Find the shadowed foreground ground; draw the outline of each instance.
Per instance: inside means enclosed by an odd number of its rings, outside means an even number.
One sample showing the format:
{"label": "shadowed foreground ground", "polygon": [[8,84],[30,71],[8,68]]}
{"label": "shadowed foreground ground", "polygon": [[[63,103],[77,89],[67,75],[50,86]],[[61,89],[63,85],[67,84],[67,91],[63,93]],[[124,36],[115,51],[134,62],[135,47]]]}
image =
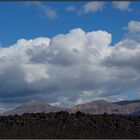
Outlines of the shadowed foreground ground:
{"label": "shadowed foreground ground", "polygon": [[108,114],[100,115],[91,115],[87,114],[87,115],[80,112],[78,112],[74,114],[69,114],[66,112],[59,112],[57,113],[50,113],[46,114],[44,113],[28,114],[24,114],[21,116],[0,116],[0,138],[58,138],[56,139],[63,138],[140,138],[140,116],[132,116],[110,115],[106,115]]}

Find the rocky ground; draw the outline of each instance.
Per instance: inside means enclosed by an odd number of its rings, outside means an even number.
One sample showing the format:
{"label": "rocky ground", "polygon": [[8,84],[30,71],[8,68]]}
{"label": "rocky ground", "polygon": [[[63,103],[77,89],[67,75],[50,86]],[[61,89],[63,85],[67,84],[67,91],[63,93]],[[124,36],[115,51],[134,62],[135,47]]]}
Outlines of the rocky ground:
{"label": "rocky ground", "polygon": [[81,138],[79,139],[86,138],[118,138],[140,138],[140,116],[134,116],[110,115],[105,114],[101,115],[92,115],[86,114],[79,112],[70,114],[66,112],[62,112],[52,113],[48,113],[24,114],[20,116],[16,115],[12,116],[0,116],[0,138],[58,138],[56,139],[63,138]]}

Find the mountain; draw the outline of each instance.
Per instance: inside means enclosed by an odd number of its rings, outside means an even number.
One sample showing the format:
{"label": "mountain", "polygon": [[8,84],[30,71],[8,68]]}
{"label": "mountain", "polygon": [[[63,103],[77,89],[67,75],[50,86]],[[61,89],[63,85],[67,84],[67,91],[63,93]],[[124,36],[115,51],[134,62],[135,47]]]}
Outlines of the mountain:
{"label": "mountain", "polygon": [[87,102],[89,103],[81,104],[77,105],[70,109],[72,110],[69,111],[74,112],[81,111],[81,112],[93,114],[102,114],[106,113],[110,114],[115,113],[117,114],[121,112],[121,106],[116,104],[113,104],[113,103],[102,100],[96,100],[98,101]]}
{"label": "mountain", "polygon": [[122,105],[126,105],[132,103],[140,103],[140,100],[125,100],[118,102],[114,102],[115,104]]}
{"label": "mountain", "polygon": [[[136,113],[137,112],[137,115],[140,115],[140,114],[138,114],[138,112],[140,112],[140,102],[137,103],[130,103],[125,105],[121,105],[122,111],[124,112],[124,114],[131,114],[134,115],[134,113]],[[136,115],[136,114],[135,114]]]}
{"label": "mountain", "polygon": [[28,102],[27,102],[16,108],[10,111],[5,112],[1,114],[0,113],[1,117],[2,115],[14,115],[16,114],[21,115],[25,113],[42,113],[42,112],[46,113],[53,112],[66,111],[70,113],[74,113],[79,111],[84,113],[95,114],[103,114],[105,113],[110,114],[114,113],[115,114],[121,114],[125,115],[129,114],[136,115],[140,115],[140,102],[135,100],[133,101],[123,101],[116,103],[118,102],[112,103],[114,102],[109,102],[102,100],[98,100],[82,104],[76,105],[70,108],[62,108],[42,103],[41,101],[32,100]]}
{"label": "mountain", "polygon": [[139,112],[140,114],[140,102],[136,102],[132,101],[126,104],[120,105],[122,104],[117,104],[112,102],[108,102],[103,100],[96,100],[98,101],[93,101],[88,103],[77,105],[70,109],[72,110],[69,111],[74,112],[80,111],[82,112],[92,114],[103,114],[105,113],[110,114],[114,113],[115,114],[131,114],[136,113],[134,114],[140,115]]}
{"label": "mountain", "polygon": [[139,111],[134,112],[131,114],[137,116],[140,115],[140,109]]}
{"label": "mountain", "polygon": [[16,114],[21,115],[25,113],[44,113],[42,112],[46,113],[51,112],[55,112],[60,111],[65,109],[53,106],[47,104],[47,105],[41,102],[42,101],[31,100],[14,109],[3,113],[0,115],[7,115],[5,116],[10,115],[14,115]]}

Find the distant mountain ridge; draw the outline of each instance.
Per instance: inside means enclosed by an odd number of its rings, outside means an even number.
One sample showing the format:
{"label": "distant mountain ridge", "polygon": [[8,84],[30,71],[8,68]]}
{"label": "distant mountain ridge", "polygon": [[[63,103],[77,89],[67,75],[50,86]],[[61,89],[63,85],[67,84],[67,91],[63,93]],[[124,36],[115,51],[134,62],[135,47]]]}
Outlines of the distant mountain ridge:
{"label": "distant mountain ridge", "polygon": [[65,109],[57,107],[42,103],[43,102],[35,100],[31,100],[14,109],[3,113],[0,115],[14,115],[16,114],[21,115],[25,113],[40,113],[44,112],[45,113],[52,112],[56,112],[64,110]]}
{"label": "distant mountain ridge", "polygon": [[117,102],[110,102],[102,100],[98,100],[82,104],[76,105],[70,108],[66,108],[58,107],[43,103],[40,101],[35,100],[31,100],[14,109],[0,114],[1,116],[14,115],[16,114],[21,115],[25,113],[46,113],[53,112],[66,111],[70,113],[74,113],[80,111],[84,113],[95,114],[103,114],[105,113],[110,114],[114,113],[115,114],[122,114],[126,115],[129,114],[136,115],[140,115],[140,100],[125,101]]}
{"label": "distant mountain ridge", "polygon": [[80,111],[84,113],[95,114],[102,114],[106,113],[109,114],[115,113],[113,114],[123,114],[125,115],[130,114],[134,114],[135,111],[135,114],[140,115],[139,113],[140,109],[140,103],[139,101],[137,102],[130,101],[132,102],[128,103],[127,101],[127,104],[120,105],[119,103],[117,104],[118,103],[109,102],[102,100],[96,100],[98,101],[94,101],[83,104],[77,105],[75,106],[71,109],[73,113],[74,112]]}
{"label": "distant mountain ridge", "polygon": [[115,104],[122,105],[126,105],[132,103],[140,103],[140,100],[123,100],[125,101],[114,102]]}

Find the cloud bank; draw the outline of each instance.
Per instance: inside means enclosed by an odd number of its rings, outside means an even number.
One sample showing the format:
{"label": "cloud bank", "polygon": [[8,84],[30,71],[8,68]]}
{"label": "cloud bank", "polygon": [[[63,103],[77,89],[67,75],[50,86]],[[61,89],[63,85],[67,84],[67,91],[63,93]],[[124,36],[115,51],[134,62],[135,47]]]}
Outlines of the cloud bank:
{"label": "cloud bank", "polygon": [[86,32],[79,28],[76,29],[72,29],[69,33],[65,34],[59,34],[52,38],[42,37],[37,38],[29,40],[23,39],[18,40],[16,43],[6,48],[2,47],[0,49],[0,86],[1,84],[0,101],[2,103],[11,102],[15,103],[20,102],[27,99],[38,98],[42,99],[49,103],[56,104],[62,106],[68,106],[74,104],[81,103],[92,100],[99,99],[104,99],[117,100],[127,98],[127,93],[132,94],[135,96],[140,90],[139,84],[140,80],[140,63],[139,65],[140,57],[140,42],[130,39],[124,39],[117,43],[113,46],[110,45],[112,40],[112,35],[106,31],[98,30],[99,31]]}

